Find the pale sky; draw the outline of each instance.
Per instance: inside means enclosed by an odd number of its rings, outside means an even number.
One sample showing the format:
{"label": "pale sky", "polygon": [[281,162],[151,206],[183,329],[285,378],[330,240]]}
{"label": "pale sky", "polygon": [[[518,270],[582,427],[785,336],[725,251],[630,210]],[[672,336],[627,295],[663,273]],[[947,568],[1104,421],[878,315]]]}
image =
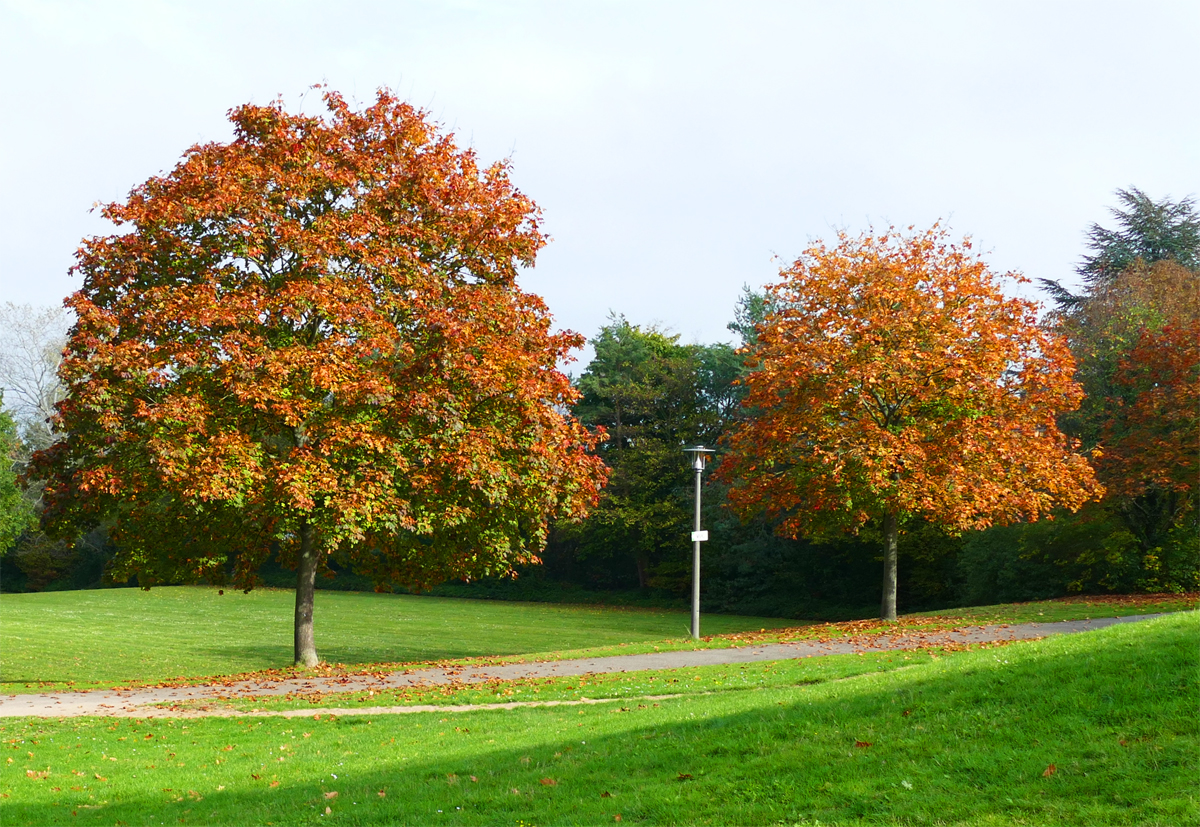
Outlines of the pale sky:
{"label": "pale sky", "polygon": [[762,285],[815,238],[890,224],[926,226],[938,219],[979,242],[995,269],[1072,282],[1088,224],[1106,221],[1115,188],[1137,186],[1156,199],[1200,193],[1200,115],[1196,62],[1200,47],[1200,2],[731,2],[305,2],[0,2],[0,68],[8,79],[0,135],[0,300],[53,306],[81,285],[67,273],[80,238],[109,230],[89,209],[93,203],[124,199],[130,188],[171,167],[192,143],[229,139],[228,108],[282,96],[293,110],[320,106],[308,87],[321,81],[364,103],[383,85],[429,112],[486,161],[511,157],[515,183],[541,206],[553,240],[521,283],[546,299],[559,325],[592,336],[612,309],[639,323],[659,322],[691,341],[729,340],[725,327],[742,284]]}

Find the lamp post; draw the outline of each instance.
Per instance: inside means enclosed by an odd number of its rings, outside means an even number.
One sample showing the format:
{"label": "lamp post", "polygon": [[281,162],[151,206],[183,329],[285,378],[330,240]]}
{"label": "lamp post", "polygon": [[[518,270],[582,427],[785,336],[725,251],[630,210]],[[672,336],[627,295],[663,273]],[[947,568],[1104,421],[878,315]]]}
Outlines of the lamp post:
{"label": "lamp post", "polygon": [[691,456],[695,477],[695,506],[694,529],[691,536],[693,545],[691,636],[695,639],[700,639],[700,544],[708,539],[708,532],[701,530],[701,495],[702,475],[709,455],[716,452],[700,445],[683,450]]}

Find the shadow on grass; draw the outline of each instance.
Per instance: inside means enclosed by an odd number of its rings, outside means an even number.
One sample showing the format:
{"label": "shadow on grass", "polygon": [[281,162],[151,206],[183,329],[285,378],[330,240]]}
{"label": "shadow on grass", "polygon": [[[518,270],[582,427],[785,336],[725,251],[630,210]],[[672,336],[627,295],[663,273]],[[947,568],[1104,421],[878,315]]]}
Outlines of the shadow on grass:
{"label": "shadow on grass", "polygon": [[[820,822],[983,824],[1200,824],[1196,793],[1197,623],[1193,619],[1160,621],[956,656],[952,659],[815,687],[741,692],[582,713],[569,708],[387,718],[346,718],[314,724],[311,747],[327,750],[327,762],[269,765],[253,788],[204,793],[204,801],[169,802],[174,793],[136,794],[69,817],[72,823],[387,823],[612,823],[617,813],[625,822],[726,824]],[[19,796],[5,802],[5,825],[57,822],[65,809],[21,801]],[[297,724],[272,719],[269,739]],[[423,740],[413,737],[417,720],[433,728]],[[280,786],[269,788],[271,767],[279,772]]]}

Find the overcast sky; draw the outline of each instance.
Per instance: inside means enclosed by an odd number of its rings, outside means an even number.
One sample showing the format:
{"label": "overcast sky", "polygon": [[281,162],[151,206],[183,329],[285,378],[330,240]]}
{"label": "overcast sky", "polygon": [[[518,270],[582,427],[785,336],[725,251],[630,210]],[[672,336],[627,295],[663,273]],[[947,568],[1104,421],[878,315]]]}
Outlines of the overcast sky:
{"label": "overcast sky", "polygon": [[1116,187],[1138,186],[1156,199],[1200,192],[1200,126],[1196,58],[1200,50],[1200,2],[909,2],[474,2],[72,2],[0,0],[0,64],[7,84],[0,133],[0,300],[51,306],[80,286],[67,272],[80,238],[108,231],[90,206],[124,198],[131,187],[173,166],[188,145],[231,137],[225,114],[234,105],[283,97],[292,109],[318,107],[306,88],[321,81],[362,102],[386,85],[431,114],[486,161],[511,157],[516,184],[541,205],[552,240],[522,284],[545,297],[559,324],[592,336],[612,309],[639,323],[657,322],[694,342],[731,338],[725,329],[742,284],[763,285],[812,239],[891,223],[924,227],[939,219],[981,243],[995,269],[1071,281],[1089,223],[1106,220]]}

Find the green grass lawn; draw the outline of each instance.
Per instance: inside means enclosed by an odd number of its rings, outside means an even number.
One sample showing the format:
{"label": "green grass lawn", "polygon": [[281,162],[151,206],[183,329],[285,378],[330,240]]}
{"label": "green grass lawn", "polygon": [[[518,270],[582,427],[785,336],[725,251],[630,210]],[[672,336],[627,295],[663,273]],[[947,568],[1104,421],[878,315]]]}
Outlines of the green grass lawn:
{"label": "green grass lawn", "polygon": [[[289,667],[292,655],[293,592],[285,590],[257,590],[248,594],[198,587],[163,587],[148,591],[121,589],[0,595],[0,693],[89,688],[221,676]],[[315,620],[318,651],[325,661],[352,669],[375,663],[395,664],[485,657],[492,660],[577,657],[841,636],[889,628],[877,622],[805,625],[793,620],[704,615],[703,633],[718,636],[698,643],[688,638],[688,614],[669,610],[477,600],[347,592],[318,591]],[[1143,596],[1114,599],[1088,598],[972,608],[901,618],[906,627],[931,629],[970,623],[1045,621],[1193,609],[1195,597]]]}
{"label": "green grass lawn", "polygon": [[[698,824],[1190,825],[1200,823],[1196,778],[1200,776],[1199,614],[1189,612],[1148,622],[949,655],[842,657],[795,663],[725,667],[725,684],[712,671],[686,670],[636,676],[647,685],[622,684],[628,700],[595,706],[285,719],[118,720],[88,719],[0,721],[0,739],[8,760],[0,764],[3,824],[488,824],[529,825],[615,823]],[[683,697],[654,701],[637,697],[663,681]],[[575,687],[594,698],[596,686]]]}
{"label": "green grass lawn", "polygon": [[[248,594],[198,587],[166,587],[149,590],[118,589],[1,595],[0,603],[0,692],[31,692],[40,686],[85,688],[134,681],[153,682],[183,676],[226,675],[291,666],[294,594],[284,590],[256,590]],[[317,591],[314,626],[319,654],[329,663],[356,664],[421,661],[572,650],[687,637],[689,615],[678,611],[475,600],[364,593]],[[785,620],[715,615],[704,617],[706,635],[792,624]]]}

